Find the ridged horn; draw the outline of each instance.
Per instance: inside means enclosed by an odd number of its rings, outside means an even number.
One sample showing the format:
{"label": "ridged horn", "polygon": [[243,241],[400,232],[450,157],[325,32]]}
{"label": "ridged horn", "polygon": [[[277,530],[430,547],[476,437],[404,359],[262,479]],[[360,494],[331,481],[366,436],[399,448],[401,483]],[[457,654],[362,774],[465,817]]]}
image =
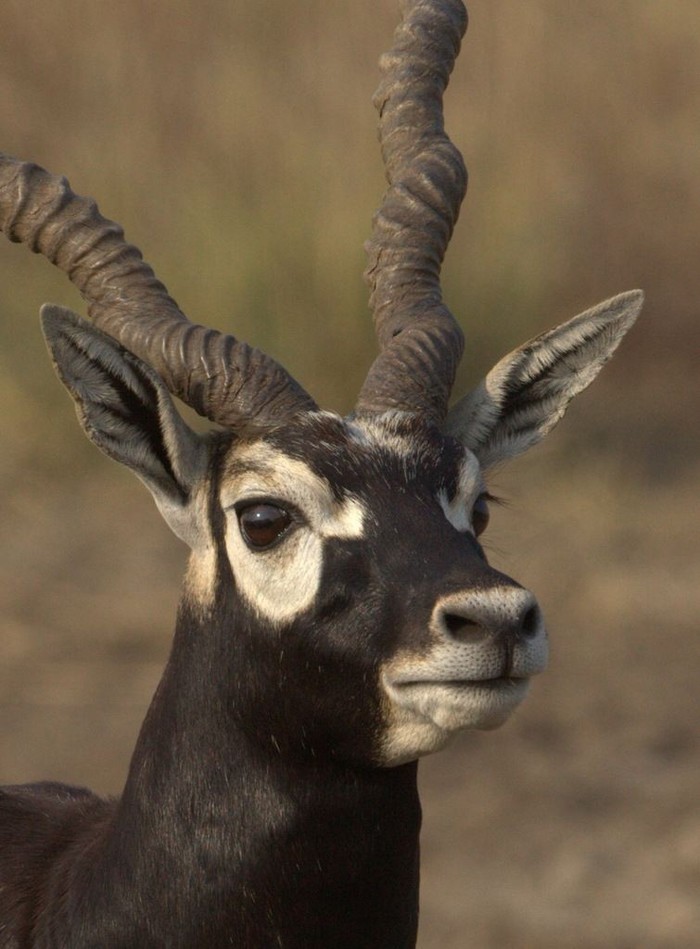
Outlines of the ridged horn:
{"label": "ridged horn", "polygon": [[373,101],[380,115],[379,136],[389,187],[373,222],[373,233],[366,245],[368,264],[365,275],[371,291],[370,299],[380,350],[360,393],[356,408],[358,414],[383,412],[390,408],[420,414],[439,425],[446,415],[449,396],[463,348],[463,333],[442,300],[439,271],[466,191],[467,173],[461,156],[444,131],[442,99],[467,26],[467,13],[461,0],[407,0],[403,4],[403,20],[395,32],[393,49],[379,60],[382,79]]}
{"label": "ridged horn", "polygon": [[243,424],[263,427],[302,411],[317,408],[313,400],[278,363],[266,355],[229,335],[189,322],[137,249],[125,241],[122,227],[102,217],[94,201],[74,194],[65,178],[55,177],[38,166],[0,154],[0,228],[10,240],[27,244],[32,251],[42,254],[67,274],[87,302],[89,315],[97,326],[155,369],[169,390],[202,415],[223,426],[234,428]]}

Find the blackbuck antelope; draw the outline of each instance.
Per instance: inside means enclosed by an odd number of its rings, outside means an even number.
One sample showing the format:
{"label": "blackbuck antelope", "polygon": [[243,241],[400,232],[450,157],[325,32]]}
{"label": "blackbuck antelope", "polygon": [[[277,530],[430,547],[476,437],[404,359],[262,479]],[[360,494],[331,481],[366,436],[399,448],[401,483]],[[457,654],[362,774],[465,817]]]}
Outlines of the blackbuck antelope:
{"label": "blackbuck antelope", "polygon": [[[419,807],[416,759],[439,749],[460,729],[494,729],[510,715],[547,661],[547,638],[533,594],[487,564],[479,539],[488,522],[487,470],[537,443],[559,420],[571,398],[591,382],[639,313],[641,293],[621,294],[506,355],[478,387],[448,411],[448,397],[462,349],[462,333],[441,299],[439,271],[467,184],[463,160],[443,131],[442,96],[467,23],[460,0],[409,0],[391,52],[382,59],[383,78],[376,97],[389,188],[374,222],[367,273],[380,350],[348,418],[326,412],[271,358],[230,336],[189,322],[121,231],[60,179],[31,164],[0,157],[0,225],[10,240],[24,242],[66,272],[86,300],[91,322],[55,305],[42,308],[43,327],[52,357],[90,440],[146,483],[168,525],[191,549],[170,658],[141,730],[121,799],[105,801],[84,789],[49,783],[8,787],[0,792],[0,946],[75,949],[194,947],[381,949],[414,946],[417,932]],[[173,394],[220,427],[206,437],[194,433],[177,414]]]}

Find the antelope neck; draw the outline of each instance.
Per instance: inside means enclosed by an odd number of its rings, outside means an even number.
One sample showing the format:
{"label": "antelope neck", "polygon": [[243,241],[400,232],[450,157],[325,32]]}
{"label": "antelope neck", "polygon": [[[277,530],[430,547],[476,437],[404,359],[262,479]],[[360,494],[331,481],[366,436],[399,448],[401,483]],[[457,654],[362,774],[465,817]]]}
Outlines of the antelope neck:
{"label": "antelope neck", "polygon": [[[417,930],[419,805],[415,762],[391,769],[350,768],[328,760],[274,755],[231,719],[229,665],[218,661],[212,629],[192,627],[192,616],[181,610],[173,653],[144,724],[100,868],[93,863],[97,892],[88,900],[94,920],[89,931],[102,932],[101,911],[130,926],[127,940],[144,947],[159,945],[216,947],[222,931],[242,946],[333,947],[413,947]],[[138,891],[143,906],[154,907],[159,919],[136,916],[126,893]],[[128,880],[121,907],[119,897],[123,879]]]}

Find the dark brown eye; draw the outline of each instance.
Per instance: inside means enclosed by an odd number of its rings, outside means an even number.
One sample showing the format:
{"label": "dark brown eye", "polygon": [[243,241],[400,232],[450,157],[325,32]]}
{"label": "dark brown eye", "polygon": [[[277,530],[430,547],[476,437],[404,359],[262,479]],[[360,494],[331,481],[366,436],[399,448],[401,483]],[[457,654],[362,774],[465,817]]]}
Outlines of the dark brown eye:
{"label": "dark brown eye", "polygon": [[489,523],[490,515],[488,504],[488,495],[482,494],[477,499],[472,510],[472,525],[475,536],[480,536],[486,529]]}
{"label": "dark brown eye", "polygon": [[291,518],[288,512],[281,508],[270,503],[257,503],[245,507],[238,512],[238,517],[241,533],[247,544],[254,549],[263,549],[271,546],[284,534],[291,522]]}

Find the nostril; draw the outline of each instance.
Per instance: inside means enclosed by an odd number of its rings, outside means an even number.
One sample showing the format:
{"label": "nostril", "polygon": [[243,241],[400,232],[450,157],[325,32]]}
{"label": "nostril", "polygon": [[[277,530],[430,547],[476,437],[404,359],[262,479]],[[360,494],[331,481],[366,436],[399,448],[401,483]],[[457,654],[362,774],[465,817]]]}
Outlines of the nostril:
{"label": "nostril", "polygon": [[491,640],[495,642],[503,640],[513,644],[518,640],[534,640],[542,631],[541,610],[532,596],[524,597],[519,589],[513,592],[511,603],[507,598],[508,591],[501,596],[482,596],[476,594],[437,604],[433,616],[432,629],[445,639],[463,643],[474,643]]}
{"label": "nostril", "polygon": [[467,617],[456,614],[445,613],[442,618],[444,626],[449,634],[456,637],[467,629],[478,627],[478,623],[472,620]]}
{"label": "nostril", "polygon": [[522,618],[519,632],[523,637],[530,638],[536,635],[539,629],[540,623],[540,612],[538,607],[533,605],[525,612]]}

